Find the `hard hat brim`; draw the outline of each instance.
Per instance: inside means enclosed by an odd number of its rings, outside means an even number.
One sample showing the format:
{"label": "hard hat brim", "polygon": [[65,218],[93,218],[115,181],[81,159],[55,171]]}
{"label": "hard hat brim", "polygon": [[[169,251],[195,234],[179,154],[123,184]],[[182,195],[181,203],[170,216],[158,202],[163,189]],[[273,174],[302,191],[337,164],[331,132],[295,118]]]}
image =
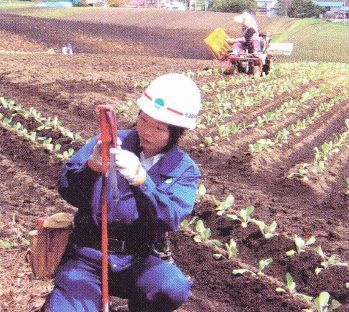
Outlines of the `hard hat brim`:
{"label": "hard hat brim", "polygon": [[157,120],[167,124],[176,126],[192,130],[196,128],[196,123],[189,120],[188,121],[184,121],[182,116],[177,116],[174,113],[170,120],[168,115],[169,114],[165,112],[163,108],[156,108],[156,107],[144,94],[137,100],[137,104],[141,110],[142,111],[151,117]]}

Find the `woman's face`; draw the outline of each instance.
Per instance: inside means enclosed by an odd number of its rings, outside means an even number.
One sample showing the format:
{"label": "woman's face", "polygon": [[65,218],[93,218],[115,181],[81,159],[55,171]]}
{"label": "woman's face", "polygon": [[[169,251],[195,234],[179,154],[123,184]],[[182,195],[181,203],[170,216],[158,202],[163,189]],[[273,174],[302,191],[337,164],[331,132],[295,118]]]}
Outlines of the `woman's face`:
{"label": "woman's face", "polygon": [[137,123],[137,131],[140,138],[140,143],[143,149],[144,154],[146,158],[148,158],[156,155],[168,144],[170,135],[169,129],[167,124],[159,121],[151,117],[143,112],[141,112],[138,118]]}

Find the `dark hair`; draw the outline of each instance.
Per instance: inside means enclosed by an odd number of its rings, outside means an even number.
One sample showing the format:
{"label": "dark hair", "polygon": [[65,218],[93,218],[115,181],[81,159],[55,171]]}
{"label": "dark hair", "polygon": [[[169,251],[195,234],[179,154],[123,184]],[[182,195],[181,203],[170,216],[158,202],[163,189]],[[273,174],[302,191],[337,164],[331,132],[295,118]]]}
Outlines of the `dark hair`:
{"label": "dark hair", "polygon": [[169,134],[169,140],[167,144],[161,151],[161,153],[165,153],[172,149],[173,148],[178,144],[179,140],[184,133],[185,130],[186,129],[181,127],[168,124]]}

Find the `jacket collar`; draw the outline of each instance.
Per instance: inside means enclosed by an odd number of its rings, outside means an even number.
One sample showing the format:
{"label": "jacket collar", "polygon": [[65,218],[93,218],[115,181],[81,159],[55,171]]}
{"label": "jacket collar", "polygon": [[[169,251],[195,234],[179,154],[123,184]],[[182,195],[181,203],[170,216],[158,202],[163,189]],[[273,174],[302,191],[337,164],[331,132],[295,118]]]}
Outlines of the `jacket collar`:
{"label": "jacket collar", "polygon": [[148,172],[151,176],[157,172],[158,172],[163,176],[171,177],[175,177],[181,174],[178,169],[181,167],[180,165],[183,158],[183,154],[179,148],[175,147],[164,155]]}
{"label": "jacket collar", "polygon": [[[181,166],[180,165],[183,159],[183,152],[177,147],[175,147],[163,155],[161,159],[153,166],[149,169],[148,174],[152,177],[154,177],[160,173],[160,175],[170,177],[176,177],[182,173],[178,170]],[[141,152],[140,143],[139,137],[136,131],[131,130],[127,134],[122,141],[122,148],[130,151],[134,153],[139,157]]]}

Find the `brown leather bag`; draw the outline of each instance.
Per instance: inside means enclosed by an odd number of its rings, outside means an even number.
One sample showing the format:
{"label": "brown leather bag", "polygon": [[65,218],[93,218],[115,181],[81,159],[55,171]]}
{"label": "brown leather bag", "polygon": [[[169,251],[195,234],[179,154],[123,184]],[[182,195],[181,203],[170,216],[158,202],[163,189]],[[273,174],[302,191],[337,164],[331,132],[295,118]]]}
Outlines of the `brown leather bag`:
{"label": "brown leather bag", "polygon": [[27,254],[27,258],[31,265],[33,273],[36,278],[45,280],[50,279],[53,277],[64,253],[69,240],[69,237],[72,231],[73,225],[73,215],[68,213],[59,213],[44,219],[39,219],[37,229],[29,232],[30,244],[30,248]]}

